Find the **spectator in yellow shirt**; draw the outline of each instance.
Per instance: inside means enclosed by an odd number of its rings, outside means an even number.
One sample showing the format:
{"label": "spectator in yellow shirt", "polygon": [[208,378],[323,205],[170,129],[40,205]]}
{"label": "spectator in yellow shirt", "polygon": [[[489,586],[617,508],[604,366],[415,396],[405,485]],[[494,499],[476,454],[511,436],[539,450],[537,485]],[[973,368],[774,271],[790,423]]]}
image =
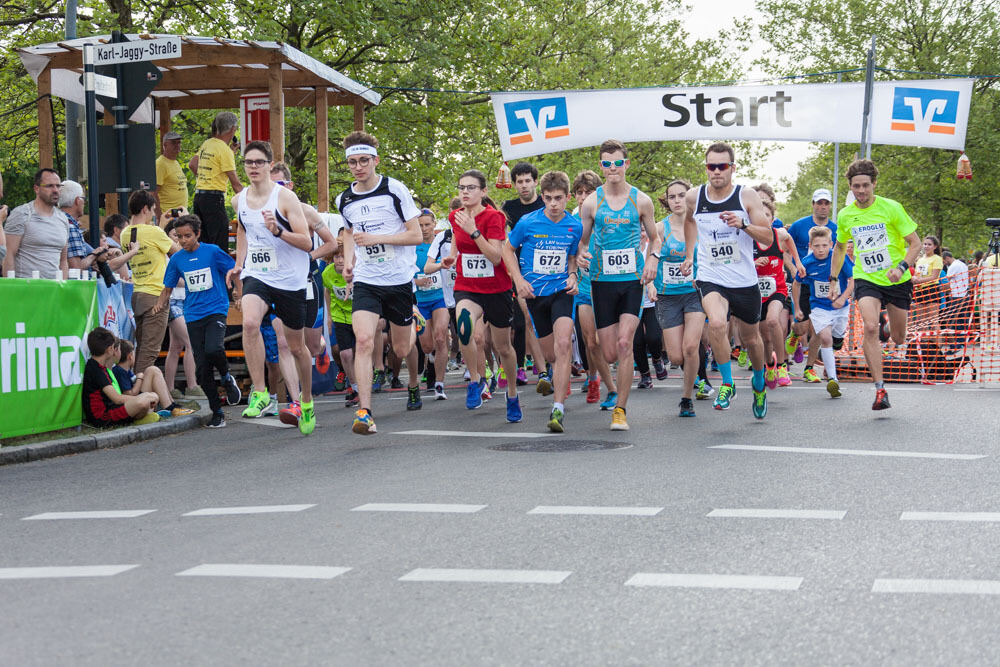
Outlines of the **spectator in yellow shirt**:
{"label": "spectator in yellow shirt", "polygon": [[182,167],[178,159],[181,147],[181,135],[176,132],[171,131],[164,134],[162,138],[162,151],[156,162],[156,174],[157,190],[153,193],[157,203],[155,210],[156,219],[160,221],[160,226],[164,227],[169,218],[170,211],[174,209],[181,209],[180,215],[187,214],[188,198],[187,180]]}
{"label": "spectator in yellow shirt", "polygon": [[229,221],[225,207],[225,196],[229,185],[237,195],[243,188],[237,176],[234,154],[229,145],[235,134],[238,122],[237,116],[231,112],[219,112],[212,123],[212,136],[204,142],[198,152],[189,163],[190,170],[197,175],[193,211],[202,221],[201,243],[213,243],[224,251],[229,251]]}

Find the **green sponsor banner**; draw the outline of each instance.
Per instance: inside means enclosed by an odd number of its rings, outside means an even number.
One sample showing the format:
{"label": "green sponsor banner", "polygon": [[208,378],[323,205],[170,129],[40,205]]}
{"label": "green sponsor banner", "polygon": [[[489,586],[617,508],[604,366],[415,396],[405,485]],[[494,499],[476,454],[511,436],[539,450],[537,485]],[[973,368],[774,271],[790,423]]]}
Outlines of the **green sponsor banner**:
{"label": "green sponsor banner", "polygon": [[87,333],[95,327],[98,306],[96,282],[77,280],[66,281],[13,279],[0,279],[0,439],[76,426],[82,422],[81,391]]}

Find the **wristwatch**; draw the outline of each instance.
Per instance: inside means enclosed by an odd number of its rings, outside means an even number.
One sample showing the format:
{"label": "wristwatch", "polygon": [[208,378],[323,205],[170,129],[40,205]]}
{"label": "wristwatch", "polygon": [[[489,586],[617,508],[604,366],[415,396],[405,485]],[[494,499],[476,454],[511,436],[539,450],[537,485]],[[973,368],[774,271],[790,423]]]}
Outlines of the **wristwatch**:
{"label": "wristwatch", "polygon": [[473,241],[477,239],[481,236],[481,232],[477,229],[472,233],[471,232],[470,237]]}
{"label": "wristwatch", "polygon": [[742,220],[741,221],[741,230],[745,230],[748,226],[746,220],[744,219]]}
{"label": "wristwatch", "polygon": [[908,270],[909,268],[909,264],[904,260],[900,260],[900,261],[897,266],[900,270],[904,272]]}
{"label": "wristwatch", "polygon": [[277,234],[273,235],[277,238],[280,238],[282,235],[284,230],[281,226],[280,228],[279,226]]}

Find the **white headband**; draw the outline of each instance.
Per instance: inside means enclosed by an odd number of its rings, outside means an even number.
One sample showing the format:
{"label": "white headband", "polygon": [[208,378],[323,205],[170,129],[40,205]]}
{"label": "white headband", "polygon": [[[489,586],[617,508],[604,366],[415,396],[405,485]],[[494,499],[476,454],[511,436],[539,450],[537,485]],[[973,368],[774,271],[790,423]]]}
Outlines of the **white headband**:
{"label": "white headband", "polygon": [[377,156],[378,155],[376,147],[364,144],[359,144],[348,147],[345,152],[345,156],[348,157],[361,154]]}

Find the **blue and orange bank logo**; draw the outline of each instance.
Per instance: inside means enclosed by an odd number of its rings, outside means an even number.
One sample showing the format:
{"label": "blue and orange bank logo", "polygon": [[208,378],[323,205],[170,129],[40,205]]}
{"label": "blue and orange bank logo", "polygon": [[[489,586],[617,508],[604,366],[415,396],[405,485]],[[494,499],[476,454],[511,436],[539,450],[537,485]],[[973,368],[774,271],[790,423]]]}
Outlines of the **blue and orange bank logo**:
{"label": "blue and orange bank logo", "polygon": [[956,130],[959,96],[959,91],[904,87],[895,87],[891,120],[891,130],[954,135]]}
{"label": "blue and orange bank logo", "polygon": [[511,144],[515,145],[567,136],[571,133],[569,129],[566,100],[565,96],[551,98],[524,100],[504,104],[504,110]]}

